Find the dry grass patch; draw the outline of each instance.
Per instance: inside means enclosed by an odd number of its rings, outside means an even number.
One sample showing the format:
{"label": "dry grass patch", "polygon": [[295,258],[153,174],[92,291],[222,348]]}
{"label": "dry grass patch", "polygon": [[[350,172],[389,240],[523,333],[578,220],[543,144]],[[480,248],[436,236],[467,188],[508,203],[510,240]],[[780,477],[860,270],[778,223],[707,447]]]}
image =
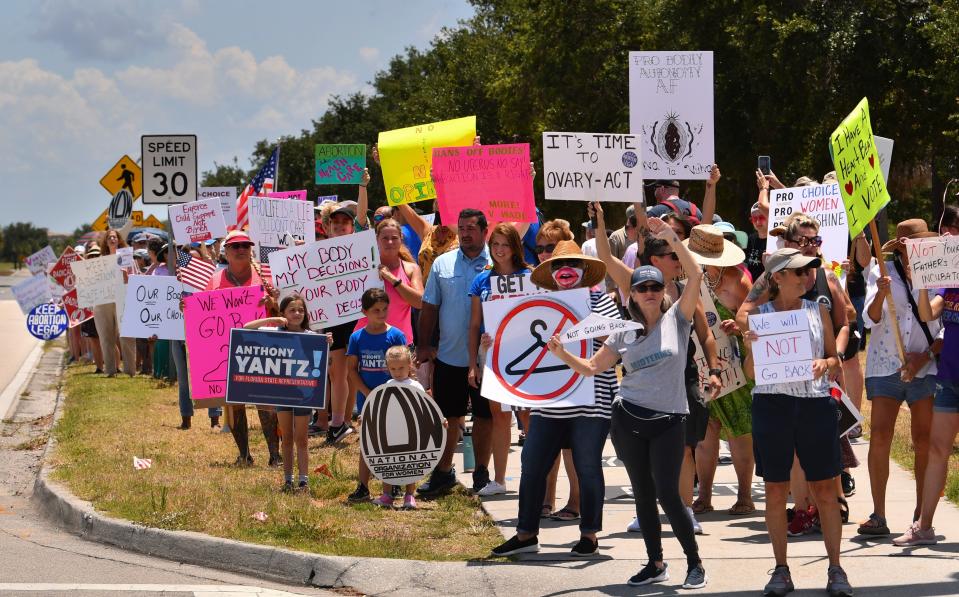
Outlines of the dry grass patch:
{"label": "dry grass patch", "polygon": [[[98,510],[152,527],[197,531],[216,536],[324,554],[431,560],[463,560],[485,557],[502,539],[491,519],[480,510],[478,500],[461,491],[435,501],[420,501],[417,512],[387,511],[372,505],[346,506],[345,498],[355,487],[359,452],[356,433],[348,437],[339,448],[324,447],[320,438],[310,439],[310,469],[326,463],[334,478],[311,473],[309,494],[281,494],[282,470],[267,468],[267,449],[258,425],[250,431],[251,452],[257,463],[249,469],[232,466],[237,454],[231,435],[211,430],[204,410],[197,411],[191,431],[180,431],[176,388],[147,377],[109,379],[92,373],[92,366],[72,366],[67,370],[65,413],[53,432],[58,441],[55,478],[65,482],[78,497],[91,501]],[[137,471],[133,469],[133,456],[152,459],[152,469]],[[266,522],[253,521],[252,514],[261,510],[269,516]],[[258,422],[255,413],[247,413],[252,426]],[[370,490],[377,496],[378,482]]]}

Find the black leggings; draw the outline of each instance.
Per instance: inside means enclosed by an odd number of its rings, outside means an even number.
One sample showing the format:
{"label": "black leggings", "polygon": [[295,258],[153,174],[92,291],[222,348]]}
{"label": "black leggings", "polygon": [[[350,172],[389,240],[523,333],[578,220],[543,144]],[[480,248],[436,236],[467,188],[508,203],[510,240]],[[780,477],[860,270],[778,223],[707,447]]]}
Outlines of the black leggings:
{"label": "black leggings", "polygon": [[656,502],[657,496],[675,534],[682,546],[689,566],[693,567],[701,562],[691,521],[679,493],[679,480],[684,454],[685,427],[683,415],[667,415],[617,400],[613,403],[611,425],[611,438],[618,457],[624,464],[632,486],[638,516],[649,561],[663,560],[662,530]]}

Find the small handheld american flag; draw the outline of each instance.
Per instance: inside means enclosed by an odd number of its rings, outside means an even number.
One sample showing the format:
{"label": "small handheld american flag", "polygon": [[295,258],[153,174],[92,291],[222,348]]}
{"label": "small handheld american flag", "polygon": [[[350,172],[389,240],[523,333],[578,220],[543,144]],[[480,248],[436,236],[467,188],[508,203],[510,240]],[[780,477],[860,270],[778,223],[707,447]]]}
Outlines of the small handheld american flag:
{"label": "small handheld american flag", "polygon": [[190,253],[177,248],[177,278],[185,285],[192,287],[193,291],[203,291],[216,270],[214,265],[202,259],[194,258]]}

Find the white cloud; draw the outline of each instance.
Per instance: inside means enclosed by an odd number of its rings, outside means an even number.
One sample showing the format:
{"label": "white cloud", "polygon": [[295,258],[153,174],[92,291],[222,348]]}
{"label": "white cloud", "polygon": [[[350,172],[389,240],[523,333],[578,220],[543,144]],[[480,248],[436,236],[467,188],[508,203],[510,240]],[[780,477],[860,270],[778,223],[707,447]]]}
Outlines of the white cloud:
{"label": "white cloud", "polygon": [[360,47],[358,53],[362,60],[370,64],[374,64],[379,60],[380,54],[380,49],[373,47]]}
{"label": "white cloud", "polygon": [[57,0],[44,2],[36,6],[36,18],[38,25],[34,33],[35,38],[57,44],[72,58],[117,61],[145,54],[162,47],[164,43],[166,22],[162,19],[152,18],[150,5],[144,2],[122,3],[87,0]]}

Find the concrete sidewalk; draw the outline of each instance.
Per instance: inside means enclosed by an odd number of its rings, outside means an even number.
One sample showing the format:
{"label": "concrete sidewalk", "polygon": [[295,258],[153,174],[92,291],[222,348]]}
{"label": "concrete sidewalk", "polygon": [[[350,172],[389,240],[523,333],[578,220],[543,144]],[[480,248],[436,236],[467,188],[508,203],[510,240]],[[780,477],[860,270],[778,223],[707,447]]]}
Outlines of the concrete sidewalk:
{"label": "concrete sidewalk", "polygon": [[[852,472],[857,482],[857,493],[849,499],[852,521],[843,528],[842,563],[858,595],[959,595],[959,508],[943,499],[937,511],[935,523],[940,545],[900,549],[891,544],[891,538],[902,533],[911,520],[915,499],[915,485],[911,474],[892,463],[887,493],[887,517],[893,536],[876,539],[857,538],[856,527],[872,510],[866,459],[869,444],[861,439],[852,445],[862,464]],[[614,595],[665,595],[678,593],[686,572],[685,557],[663,515],[665,559],[671,564],[671,579],[666,583],[633,589],[624,583],[646,563],[645,549],[641,534],[625,532],[636,512],[625,470],[616,458],[611,443],[607,441],[604,457],[606,500],[604,511],[604,530],[599,535],[601,555],[591,559],[568,557],[568,553],[579,537],[577,522],[565,523],[542,520],[539,554],[524,554],[514,566],[529,567],[528,574],[539,579],[537,594],[554,595],[596,593]],[[718,466],[713,495],[714,512],[698,516],[705,533],[696,537],[710,582],[702,594],[759,595],[774,564],[763,518],[764,500],[761,480],[756,479],[752,489],[758,512],[748,516],[731,516],[725,512],[735,502],[736,480],[732,464]],[[821,594],[825,586],[827,561],[820,533],[789,539],[790,566],[798,594]],[[484,507],[497,522],[506,537],[512,536],[516,523],[520,469],[520,447],[512,445],[507,476],[508,495],[484,498]],[[565,505],[569,483],[561,466],[557,490],[556,509]],[[472,483],[470,473],[461,472],[459,478],[467,487]],[[462,453],[457,454],[457,471],[462,471]],[[508,585],[497,587],[509,592]]]}

